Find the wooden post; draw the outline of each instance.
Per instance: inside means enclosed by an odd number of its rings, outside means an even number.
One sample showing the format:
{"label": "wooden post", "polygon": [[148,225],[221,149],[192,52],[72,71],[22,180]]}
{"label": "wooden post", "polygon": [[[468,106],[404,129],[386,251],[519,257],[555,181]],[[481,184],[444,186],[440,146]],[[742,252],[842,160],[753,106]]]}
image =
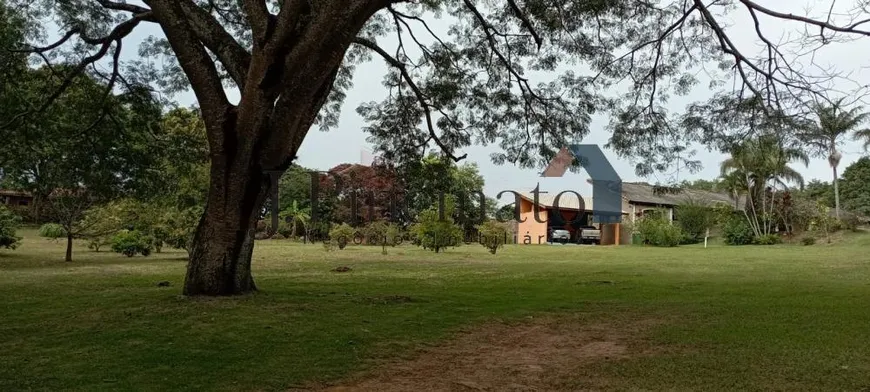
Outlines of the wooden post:
{"label": "wooden post", "polygon": [[615,223],[615,244],[616,246],[620,245],[620,225],[619,223]]}

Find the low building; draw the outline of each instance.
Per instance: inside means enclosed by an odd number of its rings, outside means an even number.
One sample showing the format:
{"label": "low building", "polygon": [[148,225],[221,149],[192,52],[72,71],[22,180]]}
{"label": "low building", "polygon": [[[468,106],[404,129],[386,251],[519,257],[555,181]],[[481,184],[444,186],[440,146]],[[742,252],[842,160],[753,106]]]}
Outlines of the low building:
{"label": "low building", "polygon": [[634,222],[643,217],[645,213],[653,211],[663,211],[671,221],[676,220],[675,207],[683,203],[696,202],[709,205],[718,204],[725,204],[742,211],[744,205],[741,200],[736,200],[726,193],[658,186],[640,182],[622,182],[623,209],[629,211],[630,222]]}
{"label": "low building", "polygon": [[[569,192],[563,194],[556,203],[556,195],[538,193],[536,209],[534,193],[528,192],[517,192],[520,196],[520,222],[516,223],[516,241],[523,244],[525,238],[533,244],[542,244],[547,242],[549,230],[562,229],[570,231],[572,239],[576,238],[578,230],[584,226],[593,226],[601,230],[601,245],[631,244],[631,234],[627,226],[619,223],[601,224],[594,222],[592,218],[594,207],[592,198],[581,197]],[[638,182],[622,182],[622,222],[634,222],[653,211],[662,212],[672,221],[677,220],[676,209],[678,205],[693,201],[710,205],[718,203],[726,204],[738,210],[744,208],[741,202],[733,200],[728,194],[706,191],[664,187]]]}
{"label": "low building", "polygon": [[30,193],[26,192],[17,191],[0,189],[0,205],[4,205],[10,207],[23,207],[30,206],[33,201],[33,197]]}
{"label": "low building", "polygon": [[[625,244],[630,239],[618,223],[601,225],[593,222],[593,199],[576,195],[569,192],[562,194],[557,203],[557,195],[545,194],[538,194],[537,202],[539,207],[535,208],[535,198],[532,192],[517,192],[520,196],[520,220],[517,224],[517,242],[523,244],[525,239],[529,239],[532,244],[543,244],[547,242],[549,231],[553,229],[561,229],[569,231],[571,238],[575,239],[580,228],[584,226],[594,226],[602,231],[601,245]],[[628,217],[628,211],[622,211],[624,220]]]}

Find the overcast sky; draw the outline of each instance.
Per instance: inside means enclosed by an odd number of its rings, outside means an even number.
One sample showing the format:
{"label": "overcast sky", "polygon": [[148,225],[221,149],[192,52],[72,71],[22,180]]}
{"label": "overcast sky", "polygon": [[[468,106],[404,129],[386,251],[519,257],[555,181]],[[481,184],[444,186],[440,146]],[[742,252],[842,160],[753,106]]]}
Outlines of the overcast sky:
{"label": "overcast sky", "polygon": [[[381,101],[387,94],[381,82],[387,67],[380,58],[374,57],[371,62],[358,67],[354,80],[354,87],[347,96],[338,128],[325,133],[312,128],[298,153],[300,165],[320,169],[327,169],[341,163],[359,163],[371,148],[362,129],[364,123],[355,110],[361,102]],[[507,165],[500,166],[491,163],[489,155],[497,150],[498,146],[473,146],[459,153],[468,153],[467,161],[476,163],[486,181],[485,193],[490,196],[506,189],[528,190],[540,183],[541,189],[553,192],[570,189],[589,195],[591,189],[586,183],[586,173],[568,174],[563,178],[541,178],[538,170],[521,169]],[[870,59],[870,37],[857,42],[828,46],[814,60],[822,65],[828,64],[852,73],[851,79],[865,85],[870,84],[870,75],[862,65]],[[718,164],[725,158],[721,154],[707,151],[699,145],[697,157],[705,166],[700,172],[692,174],[685,172],[654,176],[647,178],[637,178],[634,172],[634,164],[631,159],[617,156],[613,151],[604,150],[609,160],[623,179],[665,183],[687,179],[713,179],[719,175]],[[759,4],[784,12],[817,16],[826,14],[831,4],[829,0],[759,0]],[[745,11],[739,10],[732,14],[732,27],[728,29],[729,36],[747,52],[755,53],[760,48],[754,38],[753,27]],[[603,116],[595,116],[590,126],[590,134],[581,142],[605,145],[610,135],[606,128],[609,119]],[[713,92],[706,88],[706,82],[700,75],[701,83],[689,96],[672,102],[669,108],[674,113],[682,112],[687,102],[707,100]],[[809,167],[795,166],[808,181],[815,178],[830,181],[831,170],[823,159],[814,159]],[[802,24],[772,19],[762,19],[763,30],[772,37],[778,37],[785,32],[803,30]],[[844,147],[841,170],[865,154],[860,144],[849,140]],[[162,35],[157,26],[149,25],[134,34],[140,38],[150,35]],[[177,96],[178,103],[185,106],[196,104],[192,92]],[[847,11],[850,1],[840,1],[834,10]],[[127,49],[124,57],[136,55],[134,50]],[[435,21],[443,27],[448,25],[448,21]],[[380,41],[383,46],[389,46],[390,40]],[[230,96],[238,96],[237,92],[230,92]],[[842,86],[843,91],[852,86]]]}

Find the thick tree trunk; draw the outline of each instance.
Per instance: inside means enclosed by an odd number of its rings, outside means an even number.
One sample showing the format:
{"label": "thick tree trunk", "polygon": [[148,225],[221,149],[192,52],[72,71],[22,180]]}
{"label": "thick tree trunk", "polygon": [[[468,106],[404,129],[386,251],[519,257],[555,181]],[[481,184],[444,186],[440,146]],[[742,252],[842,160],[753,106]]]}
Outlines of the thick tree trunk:
{"label": "thick tree trunk", "polygon": [[65,257],[65,261],[67,262],[71,262],[72,260],[72,256],[73,238],[72,234],[67,234],[67,244]]}
{"label": "thick tree trunk", "polygon": [[247,15],[253,20],[254,46],[246,69],[237,71],[237,78],[244,78],[239,105],[231,105],[226,98],[216,72],[205,50],[193,44],[198,39],[184,22],[183,9],[174,2],[153,0],[151,5],[197,96],[208,133],[211,159],[210,186],[206,207],[194,237],[183,294],[216,296],[245,294],[257,290],[251,274],[251,258],[254,244],[253,232],[270,186],[271,177],[286,170],[328,96],[348,47],[367,20],[376,12],[391,3],[384,0],[347,1],[318,3],[317,13],[309,13],[305,2],[285,3],[289,8],[295,4],[306,17],[295,18],[292,8],[270,20],[268,15]]}
{"label": "thick tree trunk", "polygon": [[[251,271],[251,261],[254,244],[253,234],[265,197],[268,186],[266,178],[257,164],[256,156],[250,152],[235,151],[221,161],[218,157],[213,156],[209,194],[205,210],[196,231],[192,248],[189,253],[189,262],[183,290],[185,295],[196,296],[200,295],[217,296],[246,294],[256,290]],[[232,163],[233,158],[239,159]]]}

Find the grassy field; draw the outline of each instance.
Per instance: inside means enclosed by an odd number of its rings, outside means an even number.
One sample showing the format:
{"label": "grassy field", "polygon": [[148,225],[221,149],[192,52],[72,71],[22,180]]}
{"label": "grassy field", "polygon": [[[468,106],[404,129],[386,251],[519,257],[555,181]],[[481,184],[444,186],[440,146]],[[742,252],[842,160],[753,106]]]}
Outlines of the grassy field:
{"label": "grassy field", "polygon": [[[378,247],[355,247],[328,253],[319,245],[305,245],[282,241],[260,241],[255,252],[255,278],[262,292],[242,298],[189,299],[179,296],[186,256],[177,250],[134,259],[106,252],[94,253],[77,244],[73,263],[63,263],[63,244],[35,237],[34,231],[26,231],[24,244],[17,250],[0,252],[0,390],[282,390],[317,383],[336,383],[396,358],[411,358],[420,347],[435,346],[453,338],[458,331],[496,321],[521,322],[530,316],[571,317],[589,322],[606,321],[615,327],[637,320],[657,320],[642,340],[650,354],[587,363],[565,389],[588,389],[587,375],[607,380],[607,389],[686,390],[870,390],[870,235],[852,234],[836,245],[750,247],[692,246],[669,249],[639,247],[509,246],[493,257],[482,246],[465,246],[437,254],[410,247],[391,248],[385,256]],[[330,269],[347,264],[351,271],[337,274]],[[171,281],[172,287],[157,287],[159,281]]]}

